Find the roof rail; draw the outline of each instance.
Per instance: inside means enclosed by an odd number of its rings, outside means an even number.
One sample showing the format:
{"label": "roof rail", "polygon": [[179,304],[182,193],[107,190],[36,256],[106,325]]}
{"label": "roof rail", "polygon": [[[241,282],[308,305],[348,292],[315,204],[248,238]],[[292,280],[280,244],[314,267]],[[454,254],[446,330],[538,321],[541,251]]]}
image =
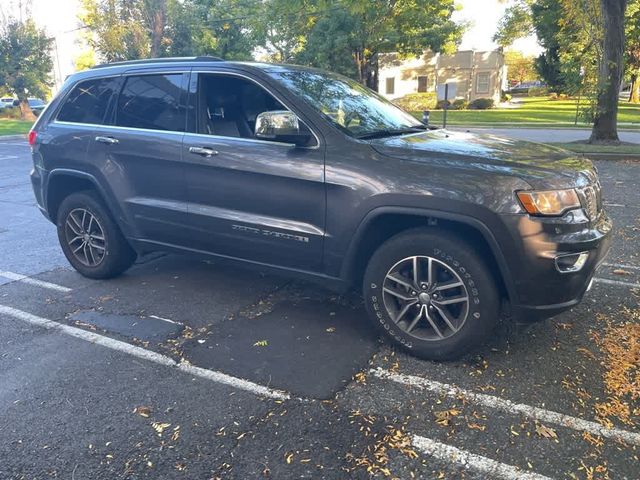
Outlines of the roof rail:
{"label": "roof rail", "polygon": [[140,65],[159,63],[186,62],[194,61],[201,62],[205,62],[209,61],[216,62],[223,61],[222,58],[211,56],[197,56],[193,57],[165,57],[131,60],[100,64],[91,68],[94,69],[103,68],[113,66]]}

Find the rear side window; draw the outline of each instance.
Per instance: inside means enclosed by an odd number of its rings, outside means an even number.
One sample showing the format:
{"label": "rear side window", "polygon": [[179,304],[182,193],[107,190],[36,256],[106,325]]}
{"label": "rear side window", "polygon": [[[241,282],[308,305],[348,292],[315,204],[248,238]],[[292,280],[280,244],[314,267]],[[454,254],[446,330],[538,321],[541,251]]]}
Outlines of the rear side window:
{"label": "rear side window", "polygon": [[98,124],[102,124],[110,101],[117,89],[120,79],[116,77],[84,81],[78,84],[72,91],[65,101],[57,117],[57,120],[76,123]]}
{"label": "rear side window", "polygon": [[116,125],[124,127],[185,132],[186,110],[184,105],[183,74],[169,74],[167,75],[144,75],[128,77],[119,96],[116,117]]}

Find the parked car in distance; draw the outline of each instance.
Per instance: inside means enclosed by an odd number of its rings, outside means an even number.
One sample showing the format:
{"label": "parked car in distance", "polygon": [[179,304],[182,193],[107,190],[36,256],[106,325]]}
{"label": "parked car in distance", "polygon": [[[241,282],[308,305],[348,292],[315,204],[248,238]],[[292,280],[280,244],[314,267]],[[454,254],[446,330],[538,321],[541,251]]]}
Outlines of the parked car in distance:
{"label": "parked car in distance", "polygon": [[535,81],[522,82],[515,85],[508,90],[509,93],[515,95],[521,94],[525,94],[529,93],[529,89],[544,89],[547,85],[543,82],[539,80]]}
{"label": "parked car in distance", "polygon": [[[30,108],[31,108],[33,115],[37,116],[43,111],[47,104],[41,99],[35,98],[28,98],[27,100]],[[20,103],[19,99],[12,99],[14,107],[19,107]]]}
{"label": "parked car in distance", "polygon": [[43,111],[46,106],[46,104],[42,99],[34,98],[28,98],[28,103],[34,115],[37,116]]}
{"label": "parked car in distance", "polygon": [[180,252],[285,271],[338,288],[360,287],[371,322],[392,342],[423,358],[442,360],[460,356],[489,336],[504,311],[519,322],[548,318],[576,305],[582,299],[610,246],[611,223],[604,209],[598,175],[591,162],[559,148],[491,136],[432,129],[354,80],[319,70],[294,66],[224,61],[208,57],[125,62],[101,66],[72,75],[29,133],[33,162],[31,179],[39,209],[56,225],[61,248],[72,266],[85,277],[103,279],[119,275],[132,265],[138,255],[153,251]]}
{"label": "parked car in distance", "polygon": [[13,107],[14,105],[14,98],[10,97],[2,97],[4,98],[0,98],[0,109],[9,108]]}

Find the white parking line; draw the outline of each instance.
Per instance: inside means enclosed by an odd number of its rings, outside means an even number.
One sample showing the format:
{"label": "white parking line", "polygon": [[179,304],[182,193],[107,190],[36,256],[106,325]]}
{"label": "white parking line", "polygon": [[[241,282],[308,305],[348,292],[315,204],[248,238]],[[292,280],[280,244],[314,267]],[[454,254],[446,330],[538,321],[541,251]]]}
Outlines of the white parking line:
{"label": "white parking line", "polygon": [[72,289],[67,287],[48,282],[35,279],[23,274],[19,274],[12,272],[4,271],[0,271],[0,276],[13,280],[32,285],[62,292],[67,293],[72,291]]}
{"label": "white parking line", "polygon": [[43,318],[8,306],[0,305],[0,313],[36,326],[58,331],[67,335],[77,338],[162,365],[170,367],[174,367],[183,372],[215,382],[253,393],[260,396],[283,400],[291,398],[288,393],[267,387],[239,378],[222,373],[193,366],[186,363],[178,363],[169,357],[140,347],[91,332]]}
{"label": "white parking line", "polygon": [[446,444],[441,443],[415,434],[412,438],[413,446],[425,454],[446,462],[458,464],[466,469],[473,470],[485,474],[485,478],[505,480],[551,480],[550,478],[536,473],[522,471],[513,466],[501,463],[483,456],[471,453]]}
{"label": "white parking line", "polygon": [[619,286],[634,288],[640,288],[640,284],[636,283],[628,282],[617,280],[613,280],[601,278],[597,277],[599,278],[594,278],[594,281],[600,283]]}
{"label": "white parking line", "polygon": [[482,406],[503,411],[511,414],[518,413],[533,419],[569,428],[578,431],[584,431],[593,435],[597,435],[614,440],[619,440],[633,445],[640,446],[640,434],[616,428],[607,428],[597,423],[537,407],[513,402],[502,398],[463,389],[454,385],[446,384],[416,376],[394,373],[381,368],[371,369],[370,373],[379,378],[390,380],[397,383],[418,388],[439,394],[455,398],[462,396],[468,400]]}

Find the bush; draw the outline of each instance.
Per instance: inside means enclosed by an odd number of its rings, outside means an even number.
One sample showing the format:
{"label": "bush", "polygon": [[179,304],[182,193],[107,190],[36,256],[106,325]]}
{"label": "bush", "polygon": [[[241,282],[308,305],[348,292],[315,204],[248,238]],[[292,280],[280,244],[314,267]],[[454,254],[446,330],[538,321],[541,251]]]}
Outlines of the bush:
{"label": "bush", "polygon": [[513,97],[510,93],[502,92],[501,97],[501,101],[504,102],[509,102],[511,101]]}
{"label": "bush", "polygon": [[533,87],[529,88],[527,93],[529,97],[531,97],[546,96],[549,92],[547,87]]}
{"label": "bush", "polygon": [[438,110],[443,110],[445,107],[445,103],[447,104],[447,108],[450,109],[452,105],[452,101],[438,100],[435,108]]}
{"label": "bush", "polygon": [[21,113],[19,108],[17,107],[6,107],[8,108],[4,108],[0,109],[0,118],[15,119],[20,119],[21,117]]}
{"label": "bush", "polygon": [[453,103],[449,108],[453,110],[462,110],[467,109],[469,104],[468,103],[465,99],[458,99],[453,102]]}
{"label": "bush", "polygon": [[557,100],[558,98],[558,94],[554,92],[550,93],[548,98],[551,100]]}
{"label": "bush", "polygon": [[469,104],[469,109],[482,110],[490,109],[494,107],[494,100],[490,98],[480,98],[473,101]]}
{"label": "bush", "polygon": [[407,111],[419,111],[430,110],[436,108],[437,95],[433,92],[422,92],[420,93],[414,93],[406,95],[398,99],[394,100],[394,103],[401,108]]}

